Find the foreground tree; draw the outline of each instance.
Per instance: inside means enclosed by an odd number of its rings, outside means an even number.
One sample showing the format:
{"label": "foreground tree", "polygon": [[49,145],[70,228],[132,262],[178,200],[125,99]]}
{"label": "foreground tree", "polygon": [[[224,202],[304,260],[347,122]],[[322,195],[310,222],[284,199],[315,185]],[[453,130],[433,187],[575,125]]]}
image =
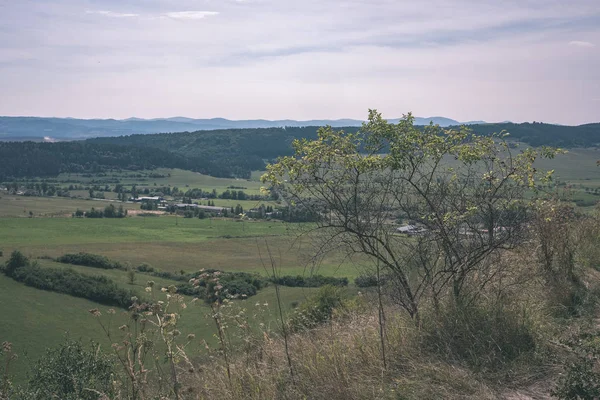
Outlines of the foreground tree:
{"label": "foreground tree", "polygon": [[[514,155],[503,134],[482,137],[473,135],[467,128],[447,129],[432,125],[419,129],[413,125],[413,117],[409,114],[396,124],[389,123],[376,111],[370,109],[368,121],[357,134],[336,131],[329,127],[320,129],[317,140],[296,140],[293,144],[296,155],[282,158],[269,167],[262,179],[292,207],[310,211],[317,223],[309,228],[309,233],[318,235],[317,258],[332,250],[344,249],[350,255],[358,253],[379,264],[394,283],[396,300],[412,317],[418,319],[420,298],[427,294],[436,306],[448,294],[458,305],[473,302],[489,282],[501,272],[495,267],[494,258],[503,250],[512,248],[522,241],[532,201],[528,192],[535,191],[538,181],[545,182],[551,178],[551,172],[542,174],[532,166],[538,157],[553,158],[559,151],[551,148],[525,149]],[[396,228],[400,220],[411,224],[410,236],[399,234]]]}

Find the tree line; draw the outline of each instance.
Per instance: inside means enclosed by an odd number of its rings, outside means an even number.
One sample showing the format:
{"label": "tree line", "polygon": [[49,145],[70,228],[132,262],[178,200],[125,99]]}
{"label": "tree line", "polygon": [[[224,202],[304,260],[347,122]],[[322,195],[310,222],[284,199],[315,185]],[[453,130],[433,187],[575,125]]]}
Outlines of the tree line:
{"label": "tree line", "polygon": [[[264,170],[265,162],[279,157],[293,155],[292,142],[297,139],[317,140],[318,127],[289,127],[281,128],[237,129],[157,134],[143,134],[115,137],[90,139],[86,141],[51,143],[17,142],[0,142],[0,159],[4,160],[0,167],[0,180],[18,177],[42,177],[55,176],[62,172],[83,173],[101,173],[114,169],[138,170],[162,167],[187,169],[218,177],[234,177],[249,178],[252,170]],[[510,138],[535,146],[547,145],[565,147],[588,147],[600,144],[600,124],[590,124],[572,127],[533,122],[520,124],[506,123],[473,125],[469,127],[476,135],[488,136],[501,131],[510,132]],[[347,134],[358,132],[358,127],[342,128]],[[422,133],[427,127],[414,127]]]}

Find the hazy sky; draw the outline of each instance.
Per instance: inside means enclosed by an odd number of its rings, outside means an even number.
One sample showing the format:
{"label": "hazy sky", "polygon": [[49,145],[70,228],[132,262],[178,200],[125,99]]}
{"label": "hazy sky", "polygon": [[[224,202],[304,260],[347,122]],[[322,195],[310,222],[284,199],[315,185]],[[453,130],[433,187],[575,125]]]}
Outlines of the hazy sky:
{"label": "hazy sky", "polygon": [[353,0],[349,1],[285,0],[0,0],[0,115],[24,115],[116,118],[169,116],[284,119],[341,118],[366,118],[367,108],[376,108],[392,119],[410,111],[419,116],[445,116],[460,120],[532,120],[570,124],[600,121],[600,0]]}

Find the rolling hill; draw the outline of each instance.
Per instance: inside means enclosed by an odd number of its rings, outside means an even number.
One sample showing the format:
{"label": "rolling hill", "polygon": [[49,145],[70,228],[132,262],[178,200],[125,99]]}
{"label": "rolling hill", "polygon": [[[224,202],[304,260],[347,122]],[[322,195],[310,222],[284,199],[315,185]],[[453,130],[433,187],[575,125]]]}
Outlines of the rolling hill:
{"label": "rolling hill", "polygon": [[[263,119],[234,121],[222,118],[200,119],[181,117],[150,119],[131,118],[123,120],[105,119],[44,118],[40,117],[0,117],[0,140],[30,140],[34,138],[41,140],[45,137],[59,140],[82,139],[96,137],[119,136],[135,134],[145,134],[171,132],[190,132],[204,130],[233,129],[264,128],[300,127],[329,125],[335,127],[361,126],[362,121],[351,119],[298,121],[289,119],[272,121]],[[459,125],[458,121],[443,117],[415,118],[415,125],[426,125],[432,122],[441,126]],[[398,118],[389,121],[397,122]]]}

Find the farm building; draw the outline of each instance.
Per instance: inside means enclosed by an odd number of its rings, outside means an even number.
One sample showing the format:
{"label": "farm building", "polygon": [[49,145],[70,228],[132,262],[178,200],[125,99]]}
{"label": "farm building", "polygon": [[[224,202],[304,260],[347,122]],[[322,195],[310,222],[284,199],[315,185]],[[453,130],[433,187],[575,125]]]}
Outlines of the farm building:
{"label": "farm building", "polygon": [[216,213],[220,213],[229,208],[225,207],[209,206],[203,205],[193,204],[180,203],[175,205],[178,209],[182,209],[195,208],[210,212]]}
{"label": "farm building", "polygon": [[162,197],[158,196],[154,196],[150,197],[146,197],[130,198],[130,201],[137,202],[151,202],[151,201],[155,202],[159,202],[164,200]]}
{"label": "farm building", "polygon": [[414,225],[405,225],[400,227],[396,228],[396,232],[399,233],[409,235],[411,236],[422,235],[428,232],[428,230],[424,228]]}

